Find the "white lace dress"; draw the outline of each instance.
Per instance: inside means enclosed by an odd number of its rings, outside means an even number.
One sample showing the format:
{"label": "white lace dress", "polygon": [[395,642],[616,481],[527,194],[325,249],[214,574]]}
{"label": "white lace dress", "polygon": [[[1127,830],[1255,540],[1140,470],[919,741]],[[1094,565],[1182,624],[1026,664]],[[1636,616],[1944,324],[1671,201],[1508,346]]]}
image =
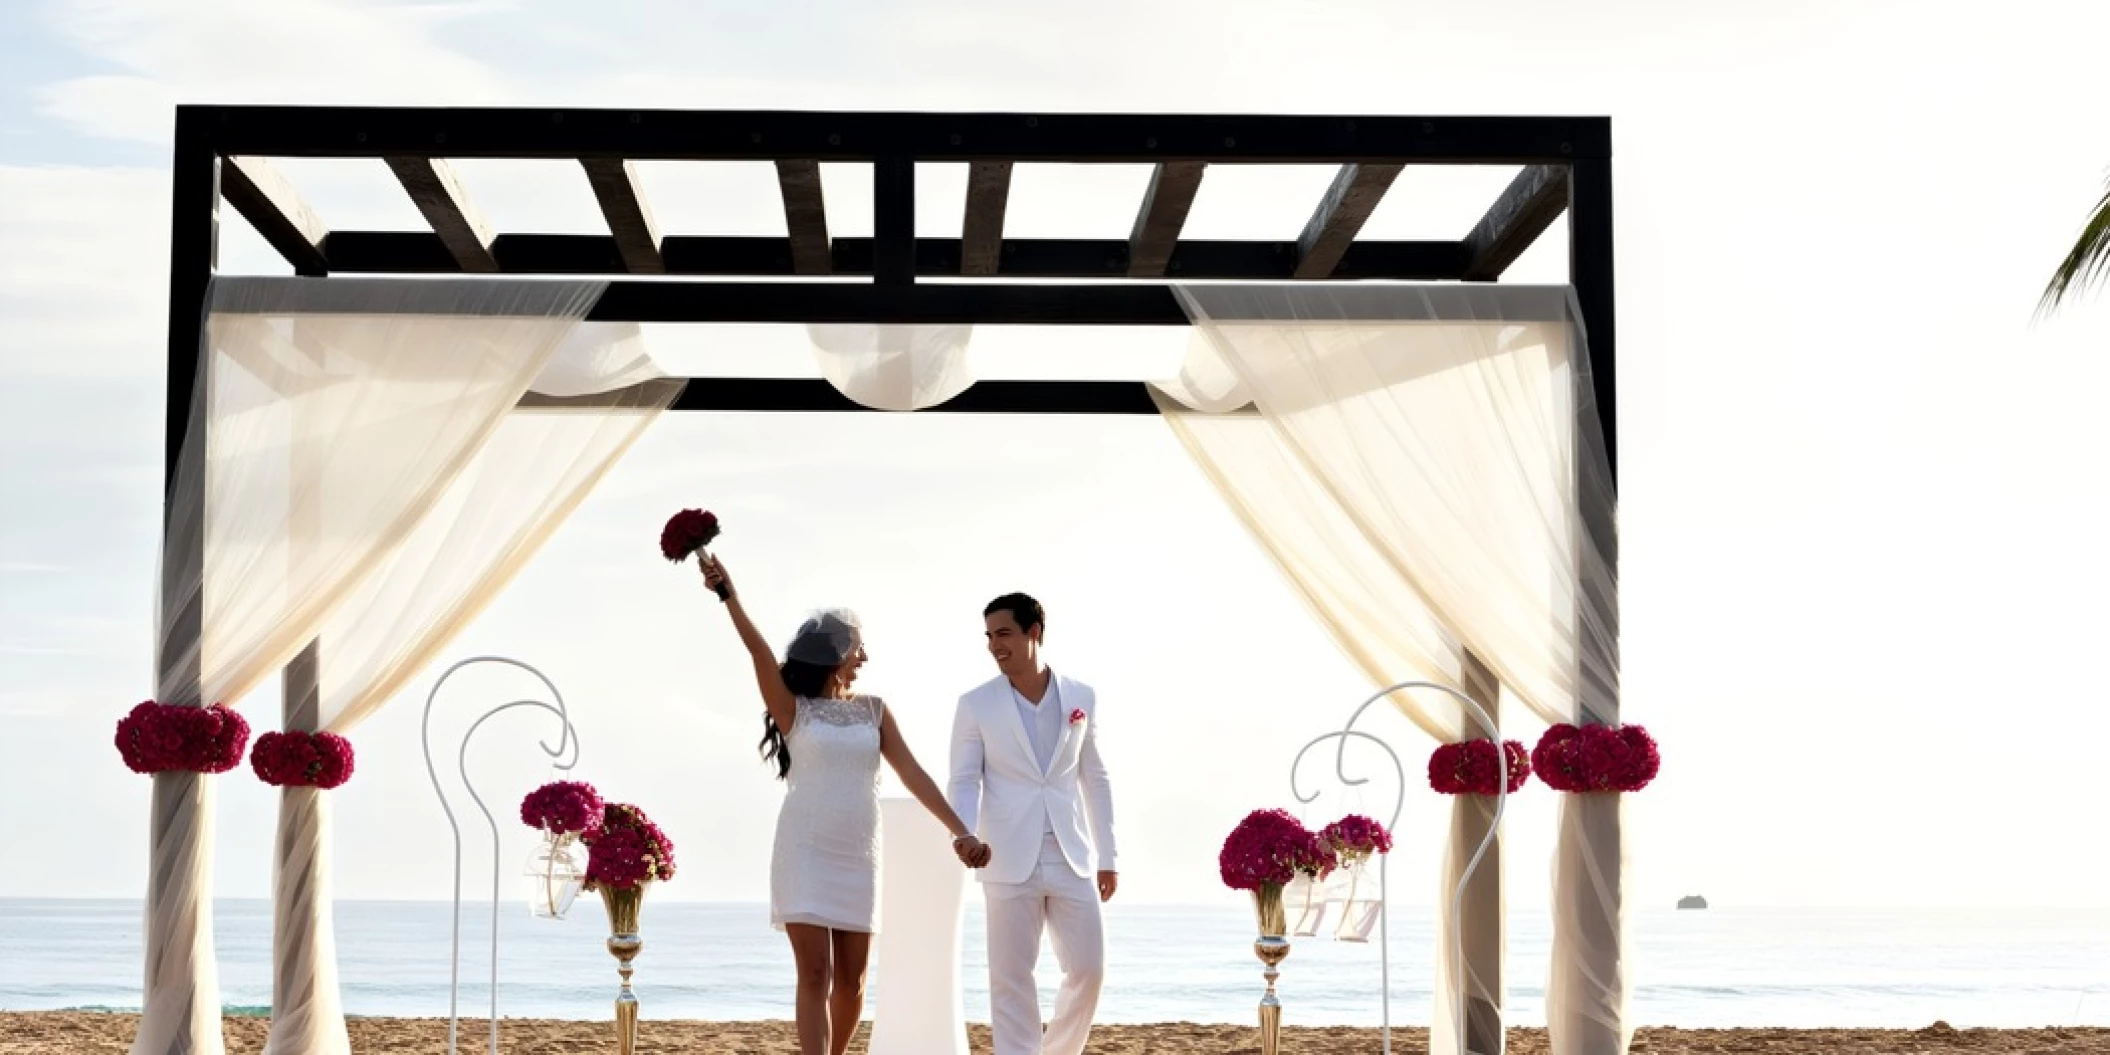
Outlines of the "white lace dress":
{"label": "white lace dress", "polygon": [[771,923],[779,931],[789,924],[804,924],[851,932],[874,933],[879,847],[879,783],[882,701],[861,695],[850,700],[798,698],[794,724],[785,737],[792,759],[775,835],[771,876]]}

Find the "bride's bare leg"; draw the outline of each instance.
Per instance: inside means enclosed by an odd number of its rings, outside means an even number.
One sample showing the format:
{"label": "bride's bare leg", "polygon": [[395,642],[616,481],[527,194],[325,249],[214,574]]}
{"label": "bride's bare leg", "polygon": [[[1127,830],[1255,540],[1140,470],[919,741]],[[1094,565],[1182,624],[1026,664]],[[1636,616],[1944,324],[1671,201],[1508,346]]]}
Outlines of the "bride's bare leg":
{"label": "bride's bare leg", "polygon": [[830,984],[833,973],[830,931],[825,928],[801,924],[788,924],[785,929],[793,950],[796,974],[795,1016],[800,1055],[830,1055]]}
{"label": "bride's bare leg", "polygon": [[865,993],[865,983],[871,937],[868,933],[832,931],[832,988],[829,1004],[829,1015],[831,1027],[831,1045],[829,1055],[844,1055],[859,1026]]}

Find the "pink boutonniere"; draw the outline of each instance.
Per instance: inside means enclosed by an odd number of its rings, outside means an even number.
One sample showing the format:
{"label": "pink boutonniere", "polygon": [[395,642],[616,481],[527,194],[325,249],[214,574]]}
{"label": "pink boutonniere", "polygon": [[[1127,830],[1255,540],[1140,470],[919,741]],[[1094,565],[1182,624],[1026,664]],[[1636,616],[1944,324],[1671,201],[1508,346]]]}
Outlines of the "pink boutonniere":
{"label": "pink boutonniere", "polygon": [[1073,709],[1069,716],[1068,720],[1071,725],[1081,724],[1086,718],[1085,712],[1080,709]]}

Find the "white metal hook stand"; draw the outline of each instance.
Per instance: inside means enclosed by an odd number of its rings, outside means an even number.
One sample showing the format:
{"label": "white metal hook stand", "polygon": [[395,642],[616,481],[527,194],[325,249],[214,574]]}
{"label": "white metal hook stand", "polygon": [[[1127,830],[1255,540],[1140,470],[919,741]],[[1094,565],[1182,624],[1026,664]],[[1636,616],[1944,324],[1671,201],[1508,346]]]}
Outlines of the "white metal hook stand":
{"label": "white metal hook stand", "polygon": [[[1464,868],[1452,901],[1452,982],[1456,991],[1453,1026],[1457,1031],[1457,1052],[1470,1055],[1466,1043],[1465,991],[1462,928],[1457,926],[1465,889],[1497,836],[1506,804],[1508,775],[1507,757],[1495,721],[1477,702],[1458,690],[1433,682],[1417,680],[1397,683],[1377,691],[1356,707],[1342,729],[1324,734],[1307,743],[1291,762],[1291,792],[1300,804],[1308,804],[1317,798],[1317,791],[1307,796],[1298,788],[1297,771],[1305,754],[1313,747],[1329,740],[1337,741],[1335,776],[1343,786],[1353,788],[1368,783],[1368,778],[1348,776],[1345,769],[1346,745],[1351,738],[1366,740],[1381,747],[1393,763],[1400,787],[1388,831],[1395,829],[1404,804],[1406,772],[1396,752],[1381,737],[1353,728],[1367,709],[1394,693],[1412,689],[1432,689],[1454,697],[1494,743],[1499,760],[1493,816],[1488,830]],[[1383,1052],[1391,1054],[1389,952],[1388,855],[1380,855],[1380,905],[1379,912],[1382,994]],[[1481,1055],[1501,1055],[1499,1050]]]}
{"label": "white metal hook stand", "polygon": [[489,1037],[489,1055],[499,1055],[497,1002],[499,897],[501,873],[500,838],[496,821],[468,775],[467,760],[469,745],[478,729],[489,719],[515,708],[532,707],[555,714],[561,723],[560,741],[555,747],[538,740],[538,746],[550,759],[554,770],[570,771],[578,761],[580,745],[562,696],[550,679],[529,664],[505,657],[483,656],[463,660],[448,668],[435,683],[427,698],[421,726],[421,740],[428,775],[453,833],[453,893],[448,1050],[451,1055],[457,1051],[462,881],[462,847],[460,826],[439,779],[431,750],[430,717],[441,687],[459,670],[480,663],[495,663],[522,669],[540,680],[555,701],[555,705],[538,700],[515,700],[486,710],[464,732],[458,750],[458,770],[465,788],[487,821],[492,841],[492,896]]}

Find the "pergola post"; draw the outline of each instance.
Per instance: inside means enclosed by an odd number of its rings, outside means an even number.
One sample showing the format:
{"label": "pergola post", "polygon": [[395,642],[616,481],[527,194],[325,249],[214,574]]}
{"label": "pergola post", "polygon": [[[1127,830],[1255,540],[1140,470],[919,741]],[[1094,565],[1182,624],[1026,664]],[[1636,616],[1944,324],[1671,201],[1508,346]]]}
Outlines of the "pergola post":
{"label": "pergola post", "polygon": [[[1567,826],[1585,824],[1569,811],[1611,809],[1614,813],[1590,825],[1588,865],[1574,863],[1579,854],[1562,858],[1577,875],[1558,870],[1553,891],[1556,925],[1554,944],[1555,970],[1562,970],[1563,958],[1587,949],[1614,949],[1619,961],[1607,970],[1570,983],[1568,991],[1593,1006],[1563,1007],[1548,999],[1548,1024],[1555,1055],[1626,1055],[1628,1039],[1627,1023],[1610,1021],[1594,1007],[1599,1000],[1617,1007],[1626,1004],[1628,979],[1621,922],[1625,917],[1623,864],[1625,853],[1617,794],[1594,797],[1601,802],[1563,801],[1562,839],[1572,838]],[[1608,157],[1574,162],[1569,210],[1571,282],[1579,305],[1591,367],[1596,412],[1615,491],[1618,477],[1612,166]],[[1599,672],[1584,664],[1577,675],[1578,724],[1618,725],[1620,721],[1618,684],[1601,684]],[[1578,568],[1577,627],[1584,626],[1585,611],[1597,611],[1612,622],[1606,629],[1614,650],[1610,669],[1617,672],[1618,599],[1586,595],[1599,582]],[[1586,532],[1602,545],[1612,581],[1616,582],[1619,555],[1617,527],[1601,504],[1584,502]],[[1562,933],[1562,919],[1569,921],[1573,932]],[[1578,561],[1587,547],[1577,546]]]}
{"label": "pergola post", "polygon": [[[1506,943],[1503,886],[1502,840],[1499,832],[1465,885],[1458,919],[1465,976],[1456,982],[1464,988],[1466,1053],[1489,1055],[1504,1052],[1505,984],[1503,974]],[[1460,795],[1454,809],[1451,853],[1467,860],[1495,822],[1494,796]],[[1500,729],[1500,683],[1494,672],[1469,648],[1463,652],[1461,689],[1485,710]],[[1485,739],[1487,734],[1468,723],[1468,739]],[[1500,735],[1494,741],[1498,757],[1504,757]],[[1506,780],[1506,766],[1499,771]]]}
{"label": "pergola post", "polygon": [[[203,132],[204,115],[178,110],[172,166],[171,260],[165,405],[163,545],[157,633],[157,697],[162,703],[204,706],[202,660],[205,438],[201,427],[206,404],[205,320],[210,282],[216,267],[221,163]],[[214,778],[203,773],[167,772],[153,776],[148,877],[144,932],[145,971],[142,1016],[131,1055],[222,1055],[224,1044],[213,934],[212,878]],[[192,501],[179,501],[179,481],[193,490]]]}

